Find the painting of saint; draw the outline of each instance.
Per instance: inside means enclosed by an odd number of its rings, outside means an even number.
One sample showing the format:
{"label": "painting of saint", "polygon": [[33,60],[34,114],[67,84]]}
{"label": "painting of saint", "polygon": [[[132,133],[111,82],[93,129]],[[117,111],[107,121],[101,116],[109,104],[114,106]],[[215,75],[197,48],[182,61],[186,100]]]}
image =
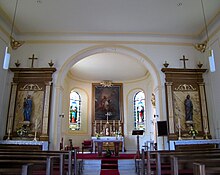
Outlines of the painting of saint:
{"label": "painting of saint", "polygon": [[108,119],[111,120],[120,120],[121,115],[120,111],[121,97],[121,86],[104,87],[100,85],[96,85],[98,86],[94,86],[94,104],[95,104],[94,108],[95,116],[95,120],[107,120],[107,118],[106,114],[108,113]]}

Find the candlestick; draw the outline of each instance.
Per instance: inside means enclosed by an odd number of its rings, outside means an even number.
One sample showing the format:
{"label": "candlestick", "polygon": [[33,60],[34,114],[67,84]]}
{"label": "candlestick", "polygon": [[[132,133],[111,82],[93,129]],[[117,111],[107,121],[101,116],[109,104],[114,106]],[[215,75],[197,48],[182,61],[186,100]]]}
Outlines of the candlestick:
{"label": "candlestick", "polygon": [[102,120],[100,120],[100,132],[102,132]]}
{"label": "candlestick", "polygon": [[179,135],[178,140],[182,140],[181,135],[181,130],[180,117],[178,117],[178,127]]}
{"label": "candlestick", "polygon": [[181,128],[180,119],[178,116],[178,128]]}
{"label": "candlestick", "polygon": [[38,119],[36,117],[35,122],[35,136],[33,141],[37,141],[37,135],[38,123]]}
{"label": "candlestick", "polygon": [[33,141],[37,141],[37,131],[35,131],[35,136],[33,140]]}
{"label": "candlestick", "polygon": [[9,127],[8,134],[7,140],[10,140],[10,136],[11,130]]}
{"label": "candlestick", "polygon": [[38,119],[36,117],[35,124],[35,131],[37,131],[38,123]]}

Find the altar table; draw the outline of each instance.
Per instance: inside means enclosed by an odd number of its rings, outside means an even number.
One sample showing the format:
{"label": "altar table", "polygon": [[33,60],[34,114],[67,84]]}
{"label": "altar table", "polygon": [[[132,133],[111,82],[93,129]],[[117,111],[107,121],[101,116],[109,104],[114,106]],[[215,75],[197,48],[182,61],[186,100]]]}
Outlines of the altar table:
{"label": "altar table", "polygon": [[220,144],[220,139],[212,139],[202,140],[198,140],[194,139],[196,140],[173,140],[169,141],[170,146],[170,150],[175,150],[176,148],[176,146],[187,145],[205,145],[203,144],[210,145],[208,144],[213,145],[218,145],[218,149]]}
{"label": "altar table", "polygon": [[115,137],[106,136],[102,137],[98,137],[100,138],[92,137],[93,145],[93,152],[95,152],[95,142],[113,142],[115,144],[114,142],[122,142],[122,152],[124,152],[124,137]]}

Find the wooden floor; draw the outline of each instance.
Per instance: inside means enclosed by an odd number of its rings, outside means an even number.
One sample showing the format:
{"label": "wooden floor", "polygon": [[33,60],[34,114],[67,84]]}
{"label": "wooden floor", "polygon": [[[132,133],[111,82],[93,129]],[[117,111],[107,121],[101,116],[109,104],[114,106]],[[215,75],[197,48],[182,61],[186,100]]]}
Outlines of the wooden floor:
{"label": "wooden floor", "polygon": [[[101,165],[101,160],[84,160],[83,163],[83,170],[81,174],[82,175],[100,175]],[[120,175],[137,175],[137,173],[135,171],[135,164],[134,160],[128,159],[130,160],[125,159],[123,160],[118,160],[118,167]]]}

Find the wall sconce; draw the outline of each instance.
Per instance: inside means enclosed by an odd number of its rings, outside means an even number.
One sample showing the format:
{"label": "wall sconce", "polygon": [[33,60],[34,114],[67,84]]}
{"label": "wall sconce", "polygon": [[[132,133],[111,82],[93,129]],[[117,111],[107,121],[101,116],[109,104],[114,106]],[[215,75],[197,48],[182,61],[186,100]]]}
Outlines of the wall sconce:
{"label": "wall sconce", "polygon": [[52,60],[48,63],[50,67],[53,67],[54,63],[53,64]]}
{"label": "wall sconce", "polygon": [[20,66],[20,63],[18,59],[16,63],[15,61],[15,66],[18,67]]}
{"label": "wall sconce", "polygon": [[200,62],[196,65],[200,68],[202,68],[203,64]]}
{"label": "wall sconce", "polygon": [[166,60],[164,64],[163,64],[166,69],[169,65],[169,64]]}
{"label": "wall sconce", "polygon": [[63,113],[59,115],[59,117],[64,118],[65,117],[64,113]]}

